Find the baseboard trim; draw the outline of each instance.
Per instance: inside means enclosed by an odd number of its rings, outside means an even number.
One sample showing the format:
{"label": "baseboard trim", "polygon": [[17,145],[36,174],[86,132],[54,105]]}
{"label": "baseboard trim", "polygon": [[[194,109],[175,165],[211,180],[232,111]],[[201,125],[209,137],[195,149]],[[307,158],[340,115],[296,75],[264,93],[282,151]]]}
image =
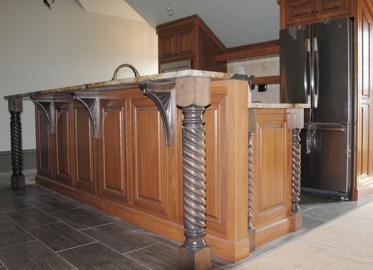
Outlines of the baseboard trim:
{"label": "baseboard trim", "polygon": [[[36,169],[36,151],[35,149],[31,149],[29,150],[24,150],[23,153],[24,166],[24,170],[27,170]],[[9,151],[0,151],[0,173],[4,173],[11,172],[12,168],[11,167],[11,152]]]}

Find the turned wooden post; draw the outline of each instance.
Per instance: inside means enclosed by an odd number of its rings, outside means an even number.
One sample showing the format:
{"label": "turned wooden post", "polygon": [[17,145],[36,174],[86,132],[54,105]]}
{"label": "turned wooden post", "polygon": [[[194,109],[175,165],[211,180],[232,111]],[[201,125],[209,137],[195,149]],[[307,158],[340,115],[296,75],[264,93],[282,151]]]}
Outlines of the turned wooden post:
{"label": "turned wooden post", "polygon": [[183,192],[184,198],[183,213],[183,217],[185,241],[179,250],[179,269],[190,270],[194,269],[199,270],[211,269],[212,261],[212,257],[211,250],[208,246],[205,239],[206,231],[206,169],[205,158],[206,154],[205,145],[205,126],[204,115],[205,107],[210,105],[211,99],[209,78],[187,77],[185,78],[178,78],[176,81],[176,103],[182,109],[183,117],[182,137],[183,157]]}
{"label": "turned wooden post", "polygon": [[254,150],[253,137],[256,130],[256,109],[249,109],[249,115],[248,113],[249,118],[248,129],[248,236],[250,240],[250,251],[253,251],[255,248],[255,228],[253,224],[253,200],[254,196],[253,192],[254,188]]}
{"label": "turned wooden post", "polygon": [[20,116],[23,110],[23,103],[22,99],[8,99],[8,109],[11,115],[10,120],[11,149],[12,170],[11,181],[11,185],[12,189],[16,190],[25,189],[25,180],[24,176],[22,172],[23,168],[23,161],[22,138],[22,129],[21,120]]}
{"label": "turned wooden post", "polygon": [[301,155],[300,132],[304,125],[304,109],[288,109],[288,117],[287,121],[288,127],[292,132],[292,187],[292,208],[294,219],[294,230],[298,230],[302,228],[302,224],[303,214],[299,206],[300,197],[301,189]]}

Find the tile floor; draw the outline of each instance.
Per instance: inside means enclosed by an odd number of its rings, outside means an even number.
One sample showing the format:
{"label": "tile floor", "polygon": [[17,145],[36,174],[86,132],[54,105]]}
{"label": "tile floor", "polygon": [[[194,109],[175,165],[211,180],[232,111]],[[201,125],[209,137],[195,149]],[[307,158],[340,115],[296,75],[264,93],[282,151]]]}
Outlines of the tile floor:
{"label": "tile floor", "polygon": [[[8,177],[0,177],[0,270],[6,269],[10,270],[29,269],[33,270],[48,269],[98,269],[103,270],[138,269],[173,270],[177,269],[177,255],[179,243],[164,238],[87,206],[33,184],[27,186],[27,192],[15,192],[10,189]],[[304,227],[301,231],[290,234],[258,248],[248,259],[238,264],[228,264],[216,258],[214,260],[214,269],[231,269],[244,264],[256,257],[336,217],[373,199],[369,197],[362,202],[345,202],[303,196],[302,205],[304,212]]]}

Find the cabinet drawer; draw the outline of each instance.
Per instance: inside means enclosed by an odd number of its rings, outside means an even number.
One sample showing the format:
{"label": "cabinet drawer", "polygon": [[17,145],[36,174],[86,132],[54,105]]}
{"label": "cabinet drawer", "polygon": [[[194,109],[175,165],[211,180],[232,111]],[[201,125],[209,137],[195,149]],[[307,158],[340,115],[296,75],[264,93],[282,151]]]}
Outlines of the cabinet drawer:
{"label": "cabinet drawer", "polygon": [[293,1],[285,2],[285,22],[286,26],[294,25],[295,24],[307,22],[311,21],[316,20],[317,16],[316,15],[316,5],[315,1],[303,0],[299,0],[297,1]]}
{"label": "cabinet drawer", "polygon": [[317,8],[319,12],[319,18],[327,18],[345,15],[347,15],[351,13],[351,0],[318,0],[317,3]]}

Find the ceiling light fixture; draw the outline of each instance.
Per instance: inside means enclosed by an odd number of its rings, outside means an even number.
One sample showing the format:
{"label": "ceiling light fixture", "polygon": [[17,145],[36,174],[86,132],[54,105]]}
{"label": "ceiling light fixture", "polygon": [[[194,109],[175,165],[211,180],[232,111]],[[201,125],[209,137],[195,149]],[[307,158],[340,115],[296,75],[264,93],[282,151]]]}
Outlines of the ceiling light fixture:
{"label": "ceiling light fixture", "polygon": [[51,5],[54,4],[55,0],[43,0],[45,6],[49,8],[51,11]]}
{"label": "ceiling light fixture", "polygon": [[169,4],[167,6],[167,11],[169,16],[173,16],[174,15],[174,11],[171,4],[172,1],[169,1]]}

